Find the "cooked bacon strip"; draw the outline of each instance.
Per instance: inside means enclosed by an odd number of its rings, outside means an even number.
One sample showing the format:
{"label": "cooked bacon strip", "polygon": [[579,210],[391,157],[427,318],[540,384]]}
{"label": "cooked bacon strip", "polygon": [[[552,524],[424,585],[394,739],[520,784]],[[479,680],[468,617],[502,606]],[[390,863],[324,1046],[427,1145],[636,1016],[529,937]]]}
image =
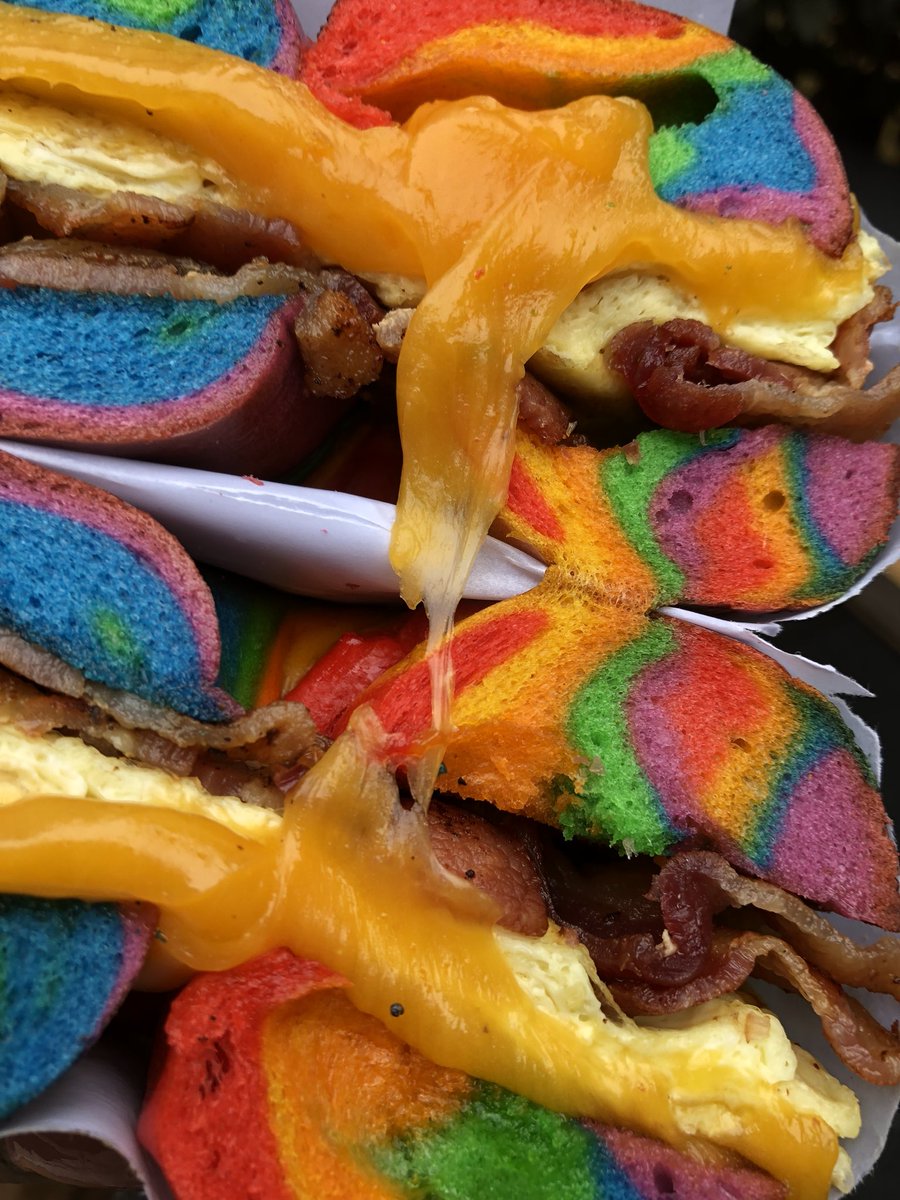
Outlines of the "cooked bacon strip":
{"label": "cooked bacon strip", "polygon": [[[207,202],[196,209],[191,227],[172,241],[170,248],[175,252],[192,256],[226,271],[231,271],[256,258],[264,257],[271,261],[314,270],[321,264],[302,239],[300,232],[286,221],[274,218],[265,218],[245,210],[232,209],[222,205]],[[101,225],[94,236],[105,241]]]}
{"label": "cooked bacon strip", "polygon": [[763,913],[784,939],[807,960],[842,985],[862,988],[900,998],[900,938],[885,936],[867,945],[857,945],[798,898],[775,885],[743,877],[715,852],[684,851],[670,859],[652,880],[645,866],[629,877],[630,868],[640,864],[596,868],[596,875],[586,878],[549,847],[541,847],[539,863],[551,911],[557,921],[576,927],[604,979],[638,980],[656,987],[682,985],[706,973],[714,935],[713,917],[727,909],[748,908],[757,924]]}
{"label": "cooked bacon strip", "polygon": [[194,217],[192,210],[184,206],[128,191],[116,192],[104,197],[54,184],[43,184],[9,179],[6,197],[10,204],[30,214],[40,227],[58,237],[66,237],[75,232],[89,239],[97,238],[99,228],[104,229],[100,241],[124,241],[133,246],[156,246],[168,241],[191,225]]}
{"label": "cooked bacon strip", "polygon": [[434,799],[429,806],[428,819],[432,848],[437,859],[448,872],[468,881],[495,901],[499,910],[498,923],[508,929],[532,936],[541,936],[548,928],[548,914],[541,892],[540,878],[523,844],[511,824],[499,825],[471,811]]}
{"label": "cooked bacon strip", "polygon": [[833,382],[798,368],[785,369],[794,382],[794,390],[786,392],[764,387],[748,395],[743,414],[737,424],[756,426],[779,420],[817,432],[827,433],[858,441],[880,438],[900,415],[900,366],[895,366],[881,381],[864,391],[840,382]]}
{"label": "cooked bacon strip", "polygon": [[772,363],[725,345],[709,327],[698,321],[677,319],[658,326],[648,321],[635,323],[618,332],[607,347],[606,357],[610,367],[622,376],[643,412],[660,426],[692,433],[730,423],[756,425],[775,420],[860,440],[881,436],[900,413],[900,367],[896,367],[882,381],[866,391],[798,368]]}
{"label": "cooked bacon strip", "polygon": [[244,801],[280,811],[283,805],[282,777],[289,772],[292,780],[304,773],[323,753],[327,742],[316,734],[310,739],[306,730],[308,715],[302,705],[279,704],[267,706],[224,726],[205,725],[172,713],[166,733],[147,728],[124,726],[86,700],[40,690],[18,676],[0,669],[0,724],[9,723],[34,736],[52,732],[80,738],[107,755],[120,756],[183,777],[196,776],[211,794],[237,797]]}
{"label": "cooked bacon strip", "polygon": [[805,962],[802,956],[780,938],[765,934],[718,931],[714,937],[711,953],[701,975],[678,987],[657,988],[649,984],[615,982],[610,986],[617,1003],[630,1015],[671,1013],[734,991],[759,967],[763,967],[765,976],[798,993],[807,1001],[821,1021],[825,1036],[842,1061],[865,1081],[882,1086],[893,1086],[900,1082],[900,1034],[896,1023],[891,1031],[886,1031],[860,1003],[844,993],[838,984]]}
{"label": "cooked bacon strip", "polygon": [[[0,723],[9,722],[35,736],[53,731],[80,736],[100,749],[183,776],[196,776],[212,795],[232,795],[264,807],[281,809],[283,794],[278,781],[286,782],[289,773],[269,770],[272,764],[289,767],[292,780],[314,763],[326,744],[318,734],[308,737],[309,713],[300,703],[279,702],[247,714],[225,726],[210,726],[169,712],[154,730],[122,723],[87,704],[88,685],[83,686],[82,698],[43,691],[21,677],[0,669]],[[526,935],[539,936],[547,930],[548,918],[537,872],[513,826],[499,825],[472,812],[435,799],[428,814],[433,853],[447,871],[470,882],[497,903],[499,924]],[[14,657],[19,665],[28,664],[50,684],[62,681],[71,686],[83,677],[71,666],[55,672],[58,660],[12,635],[0,636],[0,659]],[[139,700],[135,706],[143,714],[149,706]]]}
{"label": "cooked bacon strip", "polygon": [[373,325],[384,313],[354,277],[338,272],[323,273],[323,282],[331,285],[314,290],[296,319],[295,332],[306,368],[306,386],[313,396],[348,399],[379,378],[385,359],[373,333]]}
{"label": "cooked bacon strip", "polygon": [[325,744],[304,707],[294,702],[276,701],[245,713],[231,721],[221,724],[208,724],[152,704],[139,697],[87,681],[84,694],[85,699],[127,729],[152,730],[176,746],[217,750],[235,757],[276,767],[288,767],[307,751]]}
{"label": "cooked bacon strip", "polygon": [[341,292],[350,299],[361,316],[373,327],[385,317],[385,310],[357,277],[339,268],[324,268],[314,274],[315,285],[319,287]]}
{"label": "cooked bacon strip", "polygon": [[154,250],[137,251],[79,239],[25,239],[0,247],[0,287],[26,286],[76,292],[91,291],[120,295],[171,296],[178,300],[212,300],[225,304],[240,296],[287,295],[312,286],[315,276],[305,269],[258,259],[242,266],[233,275],[226,275],[193,259],[168,255]]}
{"label": "cooked bacon strip", "polygon": [[656,874],[656,865],[648,858],[636,858],[625,862],[617,857],[605,857],[599,847],[592,847],[592,853],[582,859],[573,846],[562,847],[550,830],[531,821],[522,821],[522,829],[529,855],[540,877],[542,890],[553,920],[576,930],[582,938],[587,935],[617,941],[624,936],[653,934],[657,943],[662,935],[662,916],[658,902],[648,899],[648,892]]}
{"label": "cooked bacon strip", "polygon": [[171,296],[179,300],[211,300],[225,304],[240,296],[287,295],[303,291],[309,298],[296,319],[295,332],[306,367],[306,383],[311,395],[346,400],[379,377],[384,359],[373,332],[373,325],[383,317],[383,311],[356,278],[340,270],[315,271],[256,258],[228,276],[193,259],[164,254],[155,250],[132,250],[79,239],[26,239],[0,248],[0,287],[35,286],[65,291],[94,291],[122,295]]}
{"label": "cooked bacon strip", "polygon": [[552,392],[532,375],[526,372],[516,389],[519,423],[544,443],[553,445],[562,442],[571,434],[574,424],[569,413]]}
{"label": "cooked bacon strip", "polygon": [[261,256],[296,266],[313,268],[318,263],[293,226],[279,219],[265,219],[244,210],[235,210],[209,201],[195,206],[176,204],[128,191],[118,191],[103,197],[53,184],[26,183],[9,179],[6,200],[32,218],[37,227],[62,238],[74,235],[89,240],[146,248],[164,247],[174,253],[186,254],[228,271]]}
{"label": "cooked bacon strip", "polygon": [[606,350],[606,359],[611,369],[622,375],[640,407],[657,424],[687,432],[697,432],[731,422],[745,410],[746,399],[740,385],[758,385],[765,381],[777,386],[787,387],[787,378],[764,360],[723,345],[712,329],[696,320],[676,319],[658,325],[651,321],[638,322],[628,326],[613,337]]}
{"label": "cooked bacon strip", "polygon": [[0,664],[42,687],[70,697],[78,697],[84,693],[84,675],[77,669],[38,645],[29,642],[10,630],[0,627]]}
{"label": "cooked bacon strip", "polygon": [[854,388],[862,387],[872,368],[869,352],[871,330],[875,325],[892,319],[897,305],[892,299],[890,289],[880,285],[875,288],[872,301],[841,324],[831,348],[840,363],[838,379]]}
{"label": "cooked bacon strip", "polygon": [[[85,679],[81,672],[9,631],[0,631],[0,663],[18,674],[0,673],[0,703],[7,720],[29,721],[46,729],[67,727],[107,741],[122,753],[129,753],[128,733],[154,734],[175,748],[183,750],[214,750],[248,762],[286,768],[306,754],[323,749],[325,744],[303,705],[280,700],[221,724],[204,723],[138,697]],[[63,695],[45,695],[17,676],[26,675],[42,687]],[[81,702],[76,709],[66,701]]]}
{"label": "cooked bacon strip", "polygon": [[[557,922],[573,929],[588,950],[600,975],[623,1010],[633,1015],[672,1013],[736,990],[752,973],[771,978],[801,993],[821,1019],[827,1037],[844,1062],[869,1082],[888,1084],[900,1083],[900,1043],[896,1030],[885,1031],[859,1003],[844,994],[840,985],[863,987],[896,996],[900,993],[900,939],[884,937],[868,946],[856,946],[800,900],[772,884],[743,878],[719,854],[687,850],[668,860],[656,876],[647,862],[577,864],[542,832],[529,825],[526,844],[537,867],[550,914]],[[747,908],[758,923],[763,915],[776,924],[781,937],[767,929],[747,931],[714,926],[713,917],[730,908]]]}
{"label": "cooked bacon strip", "polygon": [[798,898],[776,885],[743,877],[720,856],[711,852],[687,851],[669,860],[653,883],[649,895],[660,902],[663,920],[672,940],[680,945],[686,929],[691,936],[695,897],[702,897],[712,913],[729,908],[749,907],[770,917],[785,940],[809,962],[842,984],[900,997],[900,938],[885,936],[867,945],[859,945],[840,933],[830,922]]}

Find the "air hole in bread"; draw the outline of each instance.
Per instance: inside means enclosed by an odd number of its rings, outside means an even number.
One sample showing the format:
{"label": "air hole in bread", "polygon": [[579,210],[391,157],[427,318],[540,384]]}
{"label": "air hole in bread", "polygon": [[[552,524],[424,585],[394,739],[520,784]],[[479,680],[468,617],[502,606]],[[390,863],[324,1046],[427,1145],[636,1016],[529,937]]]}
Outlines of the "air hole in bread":
{"label": "air hole in bread", "polygon": [[674,492],[669,501],[669,508],[678,513],[683,513],[691,509],[693,505],[693,498],[690,492],[681,489]]}
{"label": "air hole in bread", "polygon": [[664,1164],[656,1164],[654,1168],[653,1177],[654,1187],[659,1195],[672,1195],[675,1191],[675,1183],[671,1172]]}
{"label": "air hole in bread", "polygon": [[764,508],[768,511],[775,512],[781,509],[785,504],[786,498],[783,492],[779,490],[774,490],[767,493],[764,497],[762,503]]}
{"label": "air hole in bread", "polygon": [[652,117],[654,128],[700,124],[714,111],[719,101],[712,85],[699,75],[684,73],[672,78],[616,83],[615,95],[629,96],[642,102],[648,109]]}

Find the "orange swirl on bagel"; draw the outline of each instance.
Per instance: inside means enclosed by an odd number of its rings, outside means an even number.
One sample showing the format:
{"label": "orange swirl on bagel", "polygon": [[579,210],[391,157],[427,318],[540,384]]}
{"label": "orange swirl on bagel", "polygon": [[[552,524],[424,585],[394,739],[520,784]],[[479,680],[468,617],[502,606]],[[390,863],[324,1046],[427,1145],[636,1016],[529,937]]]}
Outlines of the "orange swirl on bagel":
{"label": "orange swirl on bagel", "polygon": [[[553,30],[551,46],[546,25],[524,21],[518,25],[475,24],[418,46],[415,56],[415,74],[411,74],[407,60],[386,71],[366,93],[367,100],[391,112],[413,112],[425,77],[432,95],[469,95],[502,93],[506,102],[527,109],[550,107],[599,90],[595,62],[601,58],[606,66],[606,86],[613,87],[618,79],[688,66],[700,56],[721,52],[732,45],[728,39],[698,25],[686,22],[678,39],[651,39],[643,35],[606,37]],[[548,52],[552,54],[553,70],[547,70]]]}

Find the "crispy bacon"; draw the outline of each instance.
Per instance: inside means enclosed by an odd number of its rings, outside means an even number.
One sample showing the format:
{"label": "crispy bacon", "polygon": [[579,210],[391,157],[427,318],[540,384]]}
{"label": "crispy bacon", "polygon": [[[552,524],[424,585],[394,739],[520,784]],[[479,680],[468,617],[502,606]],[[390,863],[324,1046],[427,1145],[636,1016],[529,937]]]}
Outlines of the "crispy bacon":
{"label": "crispy bacon", "polygon": [[526,372],[516,388],[519,423],[541,441],[547,444],[557,444],[564,441],[571,434],[574,424],[569,413],[552,392],[532,375]]}
{"label": "crispy bacon", "polygon": [[[645,861],[615,864],[574,862],[546,834],[531,829],[527,844],[539,872],[551,917],[575,930],[622,1009],[632,1015],[672,1013],[736,990],[754,973],[800,993],[820,1018],[827,1038],[844,1062],[869,1082],[890,1085],[900,1082],[900,1038],[896,1029],[884,1030],[858,1002],[844,993],[841,985],[859,987],[900,997],[900,938],[883,937],[867,946],[858,946],[800,900],[772,884],[744,878],[716,853],[686,850],[668,861],[658,873]],[[744,922],[758,928],[732,929],[735,909],[745,909]]]}
{"label": "crispy bacon", "polygon": [[236,210],[209,201],[191,205],[177,204],[128,191],[118,191],[102,197],[52,184],[30,183],[8,180],[7,202],[31,218],[33,229],[46,231],[57,237],[77,236],[84,239],[143,248],[165,248],[173,253],[189,255],[228,271],[261,256],[296,266],[314,268],[318,263],[293,226],[279,219],[265,219],[244,210]]}
{"label": "crispy bacon", "polygon": [[841,324],[831,348],[840,363],[838,379],[854,388],[861,388],[872,369],[872,364],[869,358],[870,333],[875,325],[892,319],[897,305],[893,302],[890,289],[884,286],[876,286],[872,301]]}
{"label": "crispy bacon", "polygon": [[[882,381],[867,390],[786,364],[774,364],[723,344],[715,333],[699,321],[678,319],[658,325],[648,321],[635,323],[618,332],[606,348],[607,363],[623,378],[643,412],[659,425],[686,432],[697,432],[729,423],[757,425],[777,420],[859,440],[880,436],[900,414],[900,367],[894,368]],[[861,334],[858,326],[845,337],[857,340]]]}
{"label": "crispy bacon", "polygon": [[498,923],[506,928],[531,936],[541,936],[548,928],[547,910],[542,895],[539,875],[512,824],[499,825],[469,810],[436,799],[429,805],[428,818],[432,848],[437,859],[448,872],[467,880],[494,900],[498,907]]}
{"label": "crispy bacon", "polygon": [[312,395],[349,400],[364,387],[375,382],[381,373],[384,357],[373,331],[373,324],[385,314],[353,276],[333,271],[322,273],[321,280],[326,285],[312,291],[308,302],[296,317],[295,332],[306,369],[306,385]]}
{"label": "crispy bacon", "polygon": [[733,421],[744,411],[746,385],[767,382],[777,386],[787,387],[787,378],[764,360],[723,345],[712,329],[696,320],[676,319],[658,325],[650,321],[637,322],[620,331],[607,346],[606,358],[611,369],[622,375],[640,407],[657,424],[687,432],[697,432]]}
{"label": "crispy bacon", "polygon": [[277,782],[283,773],[293,771],[295,776],[316,761],[328,743],[319,735],[304,706],[282,700],[243,714],[224,724],[206,724],[126,693],[86,680],[80,671],[8,631],[0,631],[0,662],[10,670],[0,670],[0,719],[38,735],[54,730],[77,734],[98,748],[182,775],[198,775],[211,780],[215,794],[234,794],[279,808],[282,794]]}
{"label": "crispy bacon", "polygon": [[896,1025],[889,1031],[884,1029],[858,1001],[847,995],[837,983],[807,963],[802,956],[782,939],[771,935],[721,930],[715,933],[701,973],[681,985],[663,988],[640,982],[616,982],[611,987],[614,997],[624,1011],[632,1015],[670,1013],[734,991],[743,985],[753,972],[801,994],[820,1019],[825,1036],[842,1061],[860,1077],[876,1085],[893,1086],[900,1082],[900,1035]]}
{"label": "crispy bacon", "polygon": [[720,856],[711,852],[691,851],[676,856],[667,862],[651,887],[650,896],[659,901],[665,925],[674,941],[678,942],[691,920],[692,896],[698,886],[711,912],[719,913],[728,908],[750,908],[757,914],[762,914],[806,960],[842,984],[900,997],[900,937],[884,936],[868,945],[859,945],[839,932],[829,921],[798,898],[776,885],[742,876]]}
{"label": "crispy bacon", "polygon": [[153,250],[132,250],[79,239],[25,239],[0,247],[0,287],[24,286],[76,292],[91,291],[120,295],[171,296],[178,300],[213,300],[219,303],[227,303],[241,296],[294,294],[313,285],[315,277],[305,269],[258,259],[242,266],[233,274],[225,274],[193,259],[169,255]]}

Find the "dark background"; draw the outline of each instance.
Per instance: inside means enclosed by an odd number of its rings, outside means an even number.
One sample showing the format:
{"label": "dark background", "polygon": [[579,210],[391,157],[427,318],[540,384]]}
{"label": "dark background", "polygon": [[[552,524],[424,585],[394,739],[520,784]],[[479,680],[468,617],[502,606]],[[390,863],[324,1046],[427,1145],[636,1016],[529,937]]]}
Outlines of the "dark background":
{"label": "dark background", "polygon": [[[731,35],[792,81],[816,106],[841,147],[852,189],[875,226],[900,240],[900,0],[757,0],[737,0]],[[812,620],[787,624],[778,644],[815,660],[831,664],[877,693],[874,700],[853,700],[852,707],[881,734],[884,753],[883,795],[893,818],[900,826],[900,587],[880,578],[860,598]],[[900,1127],[896,1123],[889,1145],[875,1172],[852,1193],[859,1200],[897,1200],[900,1195]]]}

